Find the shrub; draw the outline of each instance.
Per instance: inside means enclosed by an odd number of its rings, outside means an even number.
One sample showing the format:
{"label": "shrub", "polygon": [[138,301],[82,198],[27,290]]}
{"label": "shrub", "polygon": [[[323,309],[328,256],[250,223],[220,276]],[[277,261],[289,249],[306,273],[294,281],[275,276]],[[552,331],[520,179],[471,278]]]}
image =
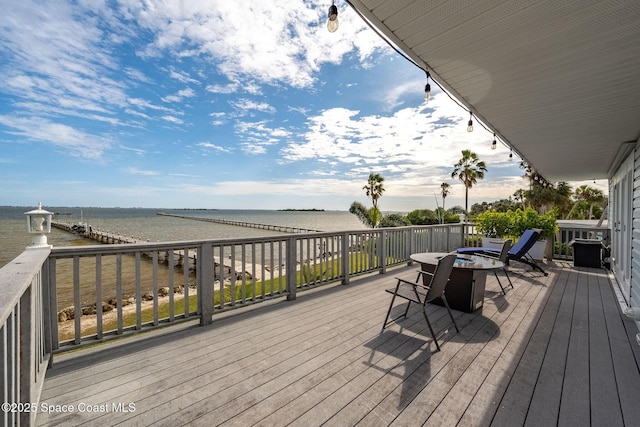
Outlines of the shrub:
{"label": "shrub", "polygon": [[496,212],[494,209],[480,213],[476,218],[476,227],[478,232],[486,237],[497,238],[501,238],[512,234],[511,230],[513,226],[512,221],[513,212]]}
{"label": "shrub", "polygon": [[557,211],[552,211],[542,214],[531,208],[526,208],[524,211],[518,208],[515,212],[511,212],[512,218],[511,236],[518,238],[525,230],[537,228],[543,230],[538,240],[543,240],[552,236],[558,229],[556,219]]}

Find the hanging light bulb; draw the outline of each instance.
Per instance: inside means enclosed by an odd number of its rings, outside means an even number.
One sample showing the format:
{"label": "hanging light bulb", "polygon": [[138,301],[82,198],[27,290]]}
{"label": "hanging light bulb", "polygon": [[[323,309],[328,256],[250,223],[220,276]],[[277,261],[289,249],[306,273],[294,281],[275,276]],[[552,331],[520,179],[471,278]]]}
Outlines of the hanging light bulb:
{"label": "hanging light bulb", "polygon": [[327,28],[329,32],[333,33],[334,32],[338,29],[339,25],[338,16],[338,10],[334,3],[332,3],[332,6],[330,6],[328,14]]}
{"label": "hanging light bulb", "polygon": [[497,146],[497,143],[495,133],[494,134],[494,138],[491,146],[491,150],[496,150]]}
{"label": "hanging light bulb", "polygon": [[430,73],[427,71],[426,70],[427,82],[425,88],[425,101],[429,101],[431,97],[431,87],[429,81]]}
{"label": "hanging light bulb", "polygon": [[471,132],[473,131],[473,127],[472,112],[470,112],[470,118],[468,122],[467,131],[467,132]]}
{"label": "hanging light bulb", "polygon": [[525,162],[523,161],[521,161],[519,166],[521,170],[522,169],[525,169],[526,167]]}
{"label": "hanging light bulb", "polygon": [[513,161],[513,152],[511,148],[510,150],[509,157],[509,161]]}

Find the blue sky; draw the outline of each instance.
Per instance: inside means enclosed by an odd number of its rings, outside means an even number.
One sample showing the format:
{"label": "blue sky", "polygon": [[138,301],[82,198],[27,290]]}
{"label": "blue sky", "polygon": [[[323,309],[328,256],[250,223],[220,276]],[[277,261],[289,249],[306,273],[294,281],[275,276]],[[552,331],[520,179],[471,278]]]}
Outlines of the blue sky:
{"label": "blue sky", "polygon": [[178,1],[21,0],[4,2],[0,46],[0,205],[95,206],[246,209],[315,208],[347,210],[352,201],[368,202],[362,188],[372,171],[385,177],[385,192],[379,206],[386,211],[405,211],[433,207],[442,181],[453,185],[446,206],[464,205],[464,186],[449,176],[463,149],[475,151],[488,165],[486,178],[470,191],[470,203],[504,198],[526,185],[516,159],[509,163],[507,147],[490,150],[493,135],[477,126],[473,133],[466,132],[467,114],[433,86],[433,99],[424,103],[425,73],[395,53],[345,3],[338,1],[340,28],[334,34],[326,31],[326,15],[330,2],[290,0]]}

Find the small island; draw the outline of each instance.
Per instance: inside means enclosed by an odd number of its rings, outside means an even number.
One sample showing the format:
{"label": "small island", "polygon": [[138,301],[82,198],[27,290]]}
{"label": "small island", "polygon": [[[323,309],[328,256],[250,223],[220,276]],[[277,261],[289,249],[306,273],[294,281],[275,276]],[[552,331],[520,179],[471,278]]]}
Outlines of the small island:
{"label": "small island", "polygon": [[322,209],[318,209],[314,208],[308,209],[297,209],[290,208],[286,209],[278,209],[278,211],[293,211],[312,212],[323,212],[326,210]]}

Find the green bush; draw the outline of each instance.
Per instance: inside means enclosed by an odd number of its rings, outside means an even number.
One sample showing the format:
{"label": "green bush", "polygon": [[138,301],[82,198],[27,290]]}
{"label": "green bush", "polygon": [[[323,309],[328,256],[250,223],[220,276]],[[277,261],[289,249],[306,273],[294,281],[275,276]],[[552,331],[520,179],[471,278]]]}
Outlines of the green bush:
{"label": "green bush", "polygon": [[518,238],[525,230],[537,228],[543,230],[538,240],[543,240],[552,237],[558,230],[556,219],[556,211],[551,211],[542,215],[532,208],[526,208],[524,211],[518,208],[515,212],[511,212],[512,220],[511,236]]}
{"label": "green bush", "polygon": [[480,214],[476,218],[476,227],[478,232],[486,237],[499,238],[509,237],[518,238],[528,229],[542,229],[542,233],[539,239],[542,240],[550,237],[559,230],[556,221],[556,212],[554,211],[542,214],[531,208],[526,208],[525,210],[517,209],[515,211],[509,210],[506,212],[486,211]]}
{"label": "green bush", "polygon": [[513,226],[513,211],[503,212],[498,212],[494,210],[488,210],[478,215],[475,220],[477,231],[486,237],[495,238],[502,238],[513,234],[511,230]]}

